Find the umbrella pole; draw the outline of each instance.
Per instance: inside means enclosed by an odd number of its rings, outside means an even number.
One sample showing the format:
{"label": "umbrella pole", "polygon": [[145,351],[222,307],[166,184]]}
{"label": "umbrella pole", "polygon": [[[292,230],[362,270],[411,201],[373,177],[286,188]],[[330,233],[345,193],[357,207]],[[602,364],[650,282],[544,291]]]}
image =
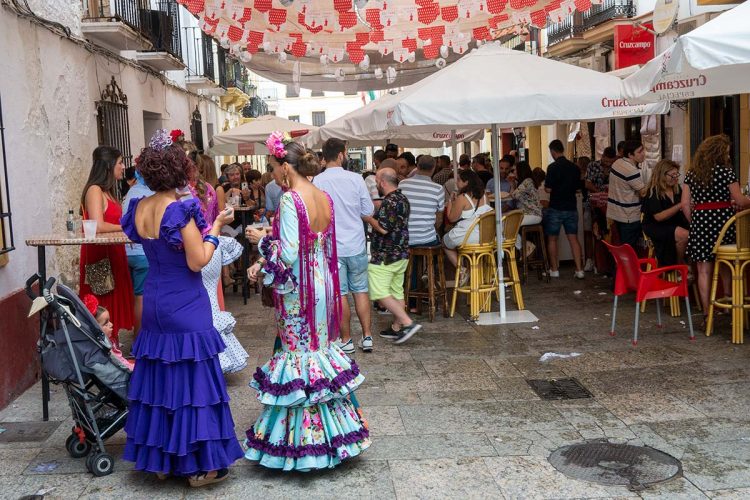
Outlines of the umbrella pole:
{"label": "umbrella pole", "polygon": [[501,196],[499,169],[499,148],[498,127],[496,123],[491,126],[491,154],[493,173],[493,179],[495,191],[496,240],[497,242],[497,258],[500,316],[503,320],[506,316],[506,292],[504,284],[503,266],[502,262],[503,258],[502,243],[503,239]]}
{"label": "umbrella pole", "polygon": [[495,188],[495,202],[497,253],[497,268],[500,309],[499,313],[480,313],[477,323],[479,325],[490,325],[535,322],[539,319],[528,310],[506,311],[506,293],[502,263],[503,259],[502,243],[503,239],[502,214],[499,166],[499,140],[498,136],[499,128],[497,124],[493,124],[491,128],[491,148],[493,172],[493,180]]}
{"label": "umbrella pole", "polygon": [[451,142],[453,165],[453,170],[454,182],[458,182],[458,168],[457,151],[456,130],[452,128],[451,133]]}

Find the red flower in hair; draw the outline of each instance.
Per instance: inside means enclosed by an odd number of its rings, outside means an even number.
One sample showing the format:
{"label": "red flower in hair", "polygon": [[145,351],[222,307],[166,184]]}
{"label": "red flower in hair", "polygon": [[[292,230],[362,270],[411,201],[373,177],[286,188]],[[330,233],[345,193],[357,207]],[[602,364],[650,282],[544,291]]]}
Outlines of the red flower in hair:
{"label": "red flower in hair", "polygon": [[92,315],[92,316],[96,317],[96,313],[99,305],[98,299],[94,295],[90,294],[86,294],[81,298],[84,304],[88,310]]}
{"label": "red flower in hair", "polygon": [[179,142],[180,140],[184,140],[184,132],[179,129],[175,129],[170,132],[170,136],[172,140],[173,143]]}

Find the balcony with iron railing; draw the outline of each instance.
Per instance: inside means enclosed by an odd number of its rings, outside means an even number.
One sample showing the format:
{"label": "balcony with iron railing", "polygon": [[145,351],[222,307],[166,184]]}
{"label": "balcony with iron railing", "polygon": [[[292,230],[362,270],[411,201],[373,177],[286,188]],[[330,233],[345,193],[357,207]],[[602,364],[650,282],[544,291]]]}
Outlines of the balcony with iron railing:
{"label": "balcony with iron railing", "polygon": [[217,57],[218,78],[218,82],[221,87],[227,90],[227,94],[222,98],[222,102],[233,105],[238,109],[243,108],[256,94],[257,87],[250,82],[247,69],[238,61],[229,55],[228,51],[221,47],[218,47]]}
{"label": "balcony with iron railing", "polygon": [[[139,56],[135,58],[160,70],[178,69],[182,67],[182,53],[179,5],[176,0],[81,0],[82,14],[82,29],[85,36],[93,42],[117,51],[135,50],[139,53],[152,53],[149,55]],[[153,55],[157,53],[168,55],[168,62],[162,57]]]}
{"label": "balcony with iron railing", "polygon": [[595,4],[586,12],[576,12],[566,17],[562,22],[548,25],[547,30],[547,40],[548,48],[569,39],[582,37],[585,32],[594,28],[610,20],[623,19],[633,17],[636,13],[636,6],[633,0],[605,0],[600,4]]}

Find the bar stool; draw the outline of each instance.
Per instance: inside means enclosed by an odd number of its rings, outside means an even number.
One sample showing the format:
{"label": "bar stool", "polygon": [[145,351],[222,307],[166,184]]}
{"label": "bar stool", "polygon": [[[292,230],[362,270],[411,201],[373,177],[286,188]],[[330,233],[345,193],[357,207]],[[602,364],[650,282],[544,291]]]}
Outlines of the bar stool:
{"label": "bar stool", "polygon": [[[467,294],[471,320],[476,320],[483,309],[488,308],[490,300],[481,300],[497,291],[496,236],[495,211],[489,211],[473,221],[467,232],[463,242],[456,249],[458,253],[454,287],[450,311],[450,317],[454,316],[458,293]],[[459,281],[462,262],[469,272],[469,280],[468,284],[461,286]],[[469,237],[477,227],[479,231],[479,242],[475,244],[468,244]]]}
{"label": "bar stool", "polygon": [[[434,321],[438,298],[442,298],[442,306],[444,318],[448,316],[446,285],[444,265],[444,254],[442,245],[428,247],[417,247],[411,248],[405,275],[405,300],[408,307],[410,297],[416,299],[418,314],[422,312],[422,299],[427,297],[429,304],[429,318],[430,322]],[[421,289],[411,290],[411,278],[414,267],[418,276],[427,275],[426,289]],[[435,259],[437,263],[437,281],[435,274]]]}
{"label": "bar stool", "polygon": [[[730,309],[732,313],[732,343],[739,344],[744,343],[744,323],[746,313],[750,308],[750,302],[746,296],[746,286],[744,276],[746,267],[750,262],[750,210],[745,210],[735,215],[727,221],[720,232],[714,247],[715,262],[706,323],[706,336],[710,336],[713,330],[714,308]],[[732,274],[732,288],[731,297],[716,298],[719,276],[719,270],[722,265],[728,266]],[[736,244],[721,245],[727,232],[734,225],[736,232]]]}
{"label": "bar stool", "polygon": [[504,283],[506,287],[510,287],[513,291],[514,300],[519,310],[524,310],[524,305],[521,284],[521,278],[519,274],[516,258],[516,243],[524,213],[520,210],[514,210],[503,215],[502,219],[503,239],[501,244],[504,255],[503,261],[508,266],[508,273],[504,277]]}
{"label": "bar stool", "polygon": [[[537,269],[538,279],[543,279],[543,275],[546,276],[546,282],[550,283],[549,268],[549,261],[547,253],[545,236],[544,235],[542,223],[521,226],[521,249],[522,271],[522,283],[526,283],[528,272],[528,266]],[[528,240],[537,246],[530,256],[526,256],[526,246]]]}

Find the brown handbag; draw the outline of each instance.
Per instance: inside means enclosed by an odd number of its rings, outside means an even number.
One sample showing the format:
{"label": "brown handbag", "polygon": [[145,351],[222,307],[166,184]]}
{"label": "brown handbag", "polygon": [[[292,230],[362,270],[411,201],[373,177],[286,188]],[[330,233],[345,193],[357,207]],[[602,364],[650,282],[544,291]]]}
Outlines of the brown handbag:
{"label": "brown handbag", "polygon": [[115,282],[109,258],[104,258],[94,263],[84,265],[85,276],[84,283],[89,285],[94,295],[104,295],[113,291],[115,287]]}

